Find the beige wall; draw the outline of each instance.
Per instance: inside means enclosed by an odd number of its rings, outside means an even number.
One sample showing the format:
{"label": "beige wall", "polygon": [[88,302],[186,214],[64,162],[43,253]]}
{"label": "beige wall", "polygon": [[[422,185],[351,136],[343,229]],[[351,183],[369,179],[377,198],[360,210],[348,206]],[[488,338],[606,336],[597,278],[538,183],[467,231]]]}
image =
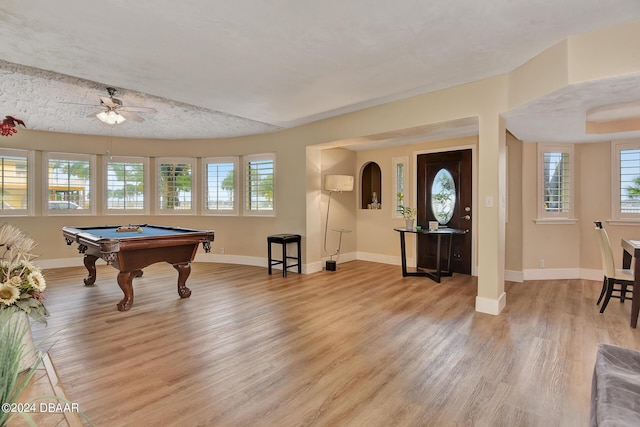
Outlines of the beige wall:
{"label": "beige wall", "polygon": [[[328,220],[328,229],[326,235],[326,248],[324,239],[325,227],[327,220],[327,205],[330,195],[323,188],[321,205],[322,221],[320,229],[323,234],[322,243],[322,257],[327,259],[329,254],[335,253],[339,245],[341,254],[353,254],[356,249],[356,210],[357,188],[355,174],[356,152],[349,150],[339,148],[322,150],[322,185],[324,185],[324,176],[329,174],[348,175],[354,176],[354,191],[341,193],[337,192],[332,193],[330,209]],[[343,234],[340,244],[340,234],[332,231],[337,229],[350,230]]]}
{"label": "beige wall", "polygon": [[522,209],[523,205],[522,184],[523,176],[522,172],[523,162],[523,143],[510,134],[507,134],[507,142],[508,156],[507,167],[508,171],[507,186],[507,201],[508,205],[507,210],[506,236],[505,247],[505,269],[511,272],[522,272],[523,258],[523,232]]}
{"label": "beige wall", "polygon": [[612,184],[611,165],[611,143],[595,143],[593,144],[584,144],[577,147],[580,153],[581,168],[579,178],[581,185],[582,191],[578,200],[580,223],[580,230],[581,242],[580,249],[581,269],[595,269],[600,270],[602,266],[594,221],[601,220],[611,239],[612,248],[617,261],[617,265],[621,266],[622,258],[620,246],[620,238],[624,235],[636,234],[635,227],[623,226],[611,226],[605,221],[611,217]]}
{"label": "beige wall", "polygon": [[[545,269],[556,269],[561,268],[578,269],[580,265],[580,224],[537,224],[537,188],[538,183],[537,162],[537,143],[524,143],[523,148],[523,177],[522,181],[523,207],[523,270],[539,269],[541,260],[543,260]],[[579,196],[581,187],[579,182],[576,182],[576,195]],[[574,167],[579,169],[579,160],[575,159]],[[578,149],[575,154],[579,159]]]}

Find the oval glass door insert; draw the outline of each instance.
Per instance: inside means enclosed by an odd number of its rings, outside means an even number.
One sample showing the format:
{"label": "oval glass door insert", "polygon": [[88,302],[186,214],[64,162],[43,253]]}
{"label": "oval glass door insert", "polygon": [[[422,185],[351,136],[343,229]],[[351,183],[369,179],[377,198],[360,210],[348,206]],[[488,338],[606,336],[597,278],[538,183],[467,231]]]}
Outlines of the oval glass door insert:
{"label": "oval glass door insert", "polygon": [[453,216],[456,198],[456,190],[453,178],[449,171],[443,168],[436,173],[431,190],[431,203],[432,211],[439,224],[443,225],[448,223]]}

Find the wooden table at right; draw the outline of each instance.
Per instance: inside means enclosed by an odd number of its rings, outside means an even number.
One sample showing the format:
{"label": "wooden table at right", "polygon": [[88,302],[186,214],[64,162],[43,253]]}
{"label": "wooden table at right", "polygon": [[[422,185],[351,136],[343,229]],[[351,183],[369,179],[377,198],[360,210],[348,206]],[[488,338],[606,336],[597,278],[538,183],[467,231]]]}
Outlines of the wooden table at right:
{"label": "wooden table at right", "polygon": [[640,240],[622,239],[623,255],[623,269],[630,269],[632,257],[635,259],[634,266],[634,281],[632,303],[630,326],[636,329],[640,307]]}

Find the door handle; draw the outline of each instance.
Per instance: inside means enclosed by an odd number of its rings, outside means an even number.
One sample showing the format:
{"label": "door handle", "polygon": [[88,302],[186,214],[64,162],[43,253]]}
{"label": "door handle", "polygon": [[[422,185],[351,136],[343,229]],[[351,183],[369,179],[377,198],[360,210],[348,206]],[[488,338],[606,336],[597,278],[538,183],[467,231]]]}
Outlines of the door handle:
{"label": "door handle", "polygon": [[461,218],[468,220],[472,219],[471,218],[470,215],[466,215]]}

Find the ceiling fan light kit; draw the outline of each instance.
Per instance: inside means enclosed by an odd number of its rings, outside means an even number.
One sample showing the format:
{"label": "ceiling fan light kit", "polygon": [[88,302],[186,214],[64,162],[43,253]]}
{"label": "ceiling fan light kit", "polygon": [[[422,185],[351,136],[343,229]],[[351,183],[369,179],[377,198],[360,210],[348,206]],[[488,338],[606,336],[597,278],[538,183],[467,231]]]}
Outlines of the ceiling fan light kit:
{"label": "ceiling fan light kit", "polygon": [[127,119],[111,109],[110,111],[103,111],[96,114],[96,118],[97,118],[104,123],[111,125],[123,123]]}

